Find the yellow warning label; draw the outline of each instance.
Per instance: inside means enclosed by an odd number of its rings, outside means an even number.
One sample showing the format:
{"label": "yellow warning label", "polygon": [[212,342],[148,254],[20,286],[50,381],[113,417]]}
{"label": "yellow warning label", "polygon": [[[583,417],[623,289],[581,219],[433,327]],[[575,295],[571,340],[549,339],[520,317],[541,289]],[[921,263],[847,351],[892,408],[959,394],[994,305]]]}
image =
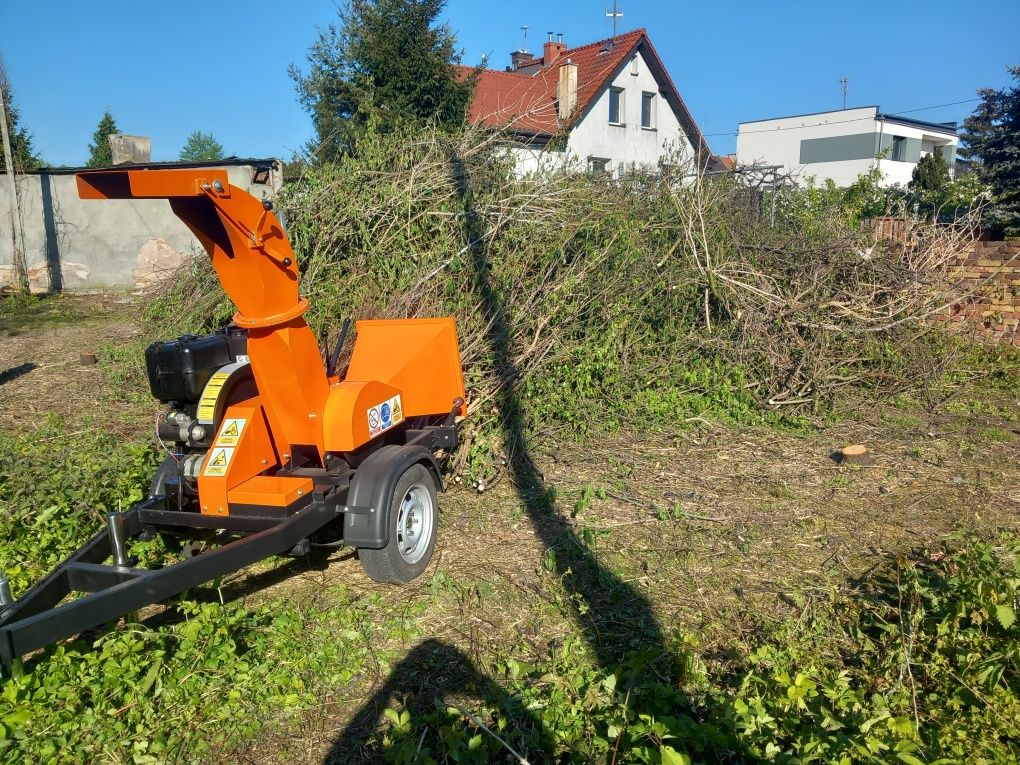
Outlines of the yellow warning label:
{"label": "yellow warning label", "polygon": [[401,399],[399,395],[392,399],[392,420],[394,423],[398,423],[403,420],[401,405]]}
{"label": "yellow warning label", "polygon": [[206,466],[204,475],[209,476],[224,476],[228,468],[234,452],[234,448],[220,448],[216,447],[213,451]]}
{"label": "yellow warning label", "polygon": [[210,379],[203,392],[198,407],[197,414],[199,422],[212,422],[215,416],[215,408],[216,402],[222,389],[229,377],[229,373],[221,372],[216,372]]}
{"label": "yellow warning label", "polygon": [[246,423],[246,419],[229,419],[224,422],[216,441],[216,446],[236,446]]}

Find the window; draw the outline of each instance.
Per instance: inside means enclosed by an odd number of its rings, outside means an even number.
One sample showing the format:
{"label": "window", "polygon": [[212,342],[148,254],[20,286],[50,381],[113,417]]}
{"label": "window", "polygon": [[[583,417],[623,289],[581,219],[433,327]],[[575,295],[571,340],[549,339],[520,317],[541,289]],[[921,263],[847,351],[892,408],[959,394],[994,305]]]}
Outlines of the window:
{"label": "window", "polygon": [[639,76],[639,63],[638,56],[635,55],[631,61],[631,68],[630,72],[632,76]]}
{"label": "window", "polygon": [[894,161],[905,161],[906,157],[906,148],[907,138],[900,136],[893,136],[890,159]]}
{"label": "window", "polygon": [[656,97],[655,93],[645,92],[642,95],[641,127],[647,129],[655,129],[655,115]]}
{"label": "window", "polygon": [[624,125],[624,89],[614,87],[610,89],[609,114],[609,123],[615,125]]}
{"label": "window", "polygon": [[588,168],[589,172],[595,175],[609,175],[609,166],[610,160],[606,158],[592,157],[588,157]]}

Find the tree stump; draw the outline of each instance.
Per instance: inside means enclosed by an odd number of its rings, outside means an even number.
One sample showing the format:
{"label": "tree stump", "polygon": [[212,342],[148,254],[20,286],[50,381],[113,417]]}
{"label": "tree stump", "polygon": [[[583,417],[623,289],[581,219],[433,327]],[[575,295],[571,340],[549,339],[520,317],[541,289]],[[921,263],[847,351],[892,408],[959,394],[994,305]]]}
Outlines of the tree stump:
{"label": "tree stump", "polygon": [[845,447],[838,452],[840,464],[849,464],[861,466],[865,466],[873,464],[873,460],[871,455],[866,446],[859,444]]}

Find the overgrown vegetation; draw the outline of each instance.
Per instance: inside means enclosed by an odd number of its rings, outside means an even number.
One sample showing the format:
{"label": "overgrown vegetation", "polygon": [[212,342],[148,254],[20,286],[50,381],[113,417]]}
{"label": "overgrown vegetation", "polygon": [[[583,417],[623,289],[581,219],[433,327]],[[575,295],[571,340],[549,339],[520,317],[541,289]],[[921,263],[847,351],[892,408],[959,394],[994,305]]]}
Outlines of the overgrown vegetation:
{"label": "overgrown vegetation", "polygon": [[102,522],[106,512],[127,508],[142,499],[157,463],[156,455],[148,445],[129,444],[98,426],[88,427],[88,437],[65,438],[64,423],[51,418],[40,428],[31,433],[4,435],[0,459],[0,516],[3,528],[0,558],[16,592],[22,592],[81,545]]}
{"label": "overgrown vegetation", "polygon": [[[821,411],[847,389],[882,396],[924,386],[938,388],[952,361],[954,345],[924,321],[947,303],[951,269],[970,236],[969,228],[918,226],[905,244],[877,241],[857,225],[864,201],[788,189],[777,203],[774,226],[753,192],[729,179],[683,180],[687,170],[656,176],[634,175],[621,185],[568,173],[518,181],[493,136],[411,130],[363,135],[357,153],[311,169],[287,190],[281,205],[304,270],[303,287],[313,307],[307,318],[320,334],[335,336],[343,317],[456,315],[470,390],[469,450],[462,457],[474,479],[489,481],[500,460],[500,417],[492,409],[497,396],[509,389],[519,396],[529,432],[561,430],[577,434],[633,423],[673,425],[706,417],[735,422],[801,422],[803,414]],[[228,321],[231,311],[207,266],[190,264],[149,306],[149,321],[165,335]]]}
{"label": "overgrown vegetation", "polygon": [[[1008,535],[990,542],[970,535],[891,559],[858,583],[828,576],[821,588],[789,594],[795,615],[779,622],[746,614],[748,629],[710,652],[697,635],[669,625],[658,648],[638,623],[603,616],[614,632],[601,637],[635,646],[616,666],[605,667],[577,632],[535,645],[500,646],[472,655],[485,682],[474,681],[469,695],[438,696],[428,686],[395,698],[367,747],[383,762],[488,762],[508,758],[508,747],[535,762],[677,763],[714,762],[1008,763],[1017,760],[1020,710],[1020,540]],[[144,763],[204,761],[271,728],[287,730],[331,688],[345,689],[376,665],[396,657],[368,652],[388,636],[416,637],[405,618],[425,607],[454,612],[492,592],[486,583],[463,582],[439,571],[416,601],[373,612],[373,598],[352,599],[341,586],[328,600],[301,605],[272,598],[260,605],[218,604],[214,592],[192,593],[161,615],[59,646],[32,661],[25,675],[0,683],[0,762],[77,762]],[[91,431],[74,434],[55,421],[31,436],[1,437],[1,558],[17,592],[100,525],[99,511],[137,500],[151,474],[152,455]],[[598,587],[607,604],[629,594],[613,576],[600,574],[599,533],[581,535],[582,547],[548,550],[537,584],[549,622],[571,623],[580,588]],[[608,493],[592,485],[582,488],[574,511],[583,514]],[[677,508],[661,517],[659,523],[673,523],[683,515]]]}
{"label": "overgrown vegetation", "polygon": [[[357,150],[309,169],[278,201],[301,261],[310,322],[321,335],[335,337],[343,317],[456,315],[471,397],[463,448],[449,467],[482,491],[510,472],[517,499],[483,508],[487,532],[523,545],[524,532],[509,533],[526,514],[541,550],[510,581],[534,624],[501,628],[472,614],[494,586],[440,570],[410,595],[351,594],[334,581],[320,600],[221,605],[212,590],[196,590],[167,609],[33,656],[25,674],[0,684],[0,760],[106,763],[230,760],[254,738],[295,725],[332,690],[342,698],[397,686],[416,660],[441,662],[444,677],[462,671],[470,677],[448,698],[429,685],[384,698],[381,729],[368,714],[368,756],[391,762],[483,762],[526,757],[531,762],[675,763],[708,762],[1015,762],[1020,656],[1016,534],[992,541],[976,536],[887,559],[859,581],[826,566],[813,590],[780,593],[791,605],[784,615],[740,613],[740,631],[708,646],[695,630],[656,617],[673,607],[644,593],[666,585],[645,560],[622,572],[612,553],[620,527],[581,524],[594,504],[614,499],[640,505],[644,514],[619,524],[652,524],[642,546],[675,525],[726,521],[688,508],[689,497],[659,491],[668,465],[620,466],[622,478],[580,488],[571,518],[526,452],[532,444],[601,438],[616,427],[643,436],[705,422],[806,428],[845,397],[915,402],[902,427],[915,427],[977,375],[996,394],[1017,383],[1017,352],[972,348],[925,321],[952,297],[951,272],[971,231],[920,224],[899,242],[878,241],[858,225],[873,200],[868,178],[849,191],[784,189],[773,199],[728,179],[690,180],[686,168],[612,182],[582,175],[516,179],[496,136],[392,126],[359,134]],[[157,457],[87,418],[74,429],[50,420],[31,433],[0,434],[0,561],[19,593],[101,525],[104,510],[128,506],[145,491]],[[190,262],[147,303],[145,335],[162,337],[219,326],[233,313],[204,260]],[[426,608],[471,630],[472,653],[419,641],[421,624],[409,618]],[[145,383],[119,357],[110,367],[111,383],[138,393]],[[1012,431],[984,423],[979,438],[1006,450]],[[520,643],[474,641],[479,626],[528,639]],[[156,539],[132,550],[153,564],[169,556]],[[29,316],[36,304],[12,297],[12,321]],[[795,492],[793,479],[770,489],[772,499]],[[663,547],[654,555],[680,559],[684,549]],[[830,480],[833,494],[850,480],[842,472]],[[741,554],[749,546],[742,527],[733,542]]]}
{"label": "overgrown vegetation", "polygon": [[611,672],[600,669],[581,641],[569,639],[555,649],[547,662],[529,664],[507,657],[492,657],[490,666],[508,695],[489,700],[473,713],[440,703],[431,711],[389,710],[386,729],[376,741],[377,751],[386,762],[490,762],[512,751],[532,762],[553,761],[635,763],[748,762],[906,763],[955,762],[1011,763],[1020,755],[1020,630],[1015,614],[1020,605],[1020,546],[1014,538],[991,543],[965,537],[950,550],[920,550],[849,589],[834,588],[827,602],[802,602],[803,617],[763,631],[764,641],[740,648],[738,657],[706,664],[696,636],[674,632],[670,651],[637,651]]}

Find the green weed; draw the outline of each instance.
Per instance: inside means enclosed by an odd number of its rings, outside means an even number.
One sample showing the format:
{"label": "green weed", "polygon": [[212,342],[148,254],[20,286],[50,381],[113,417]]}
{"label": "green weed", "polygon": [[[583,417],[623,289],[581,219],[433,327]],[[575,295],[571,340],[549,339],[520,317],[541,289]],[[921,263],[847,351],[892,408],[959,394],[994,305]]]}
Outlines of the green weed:
{"label": "green weed", "polygon": [[[485,699],[482,709],[469,716],[459,707],[441,706],[421,716],[404,709],[388,711],[385,731],[374,741],[378,755],[388,763],[484,762],[505,757],[508,746],[519,753],[539,752],[559,762],[693,763],[726,762],[838,763],[1015,762],[1020,752],[1020,627],[1015,614],[1020,606],[1020,542],[1005,539],[1001,546],[966,537],[951,555],[939,550],[902,561],[869,582],[868,596],[848,595],[817,605],[809,621],[784,623],[746,657],[711,669],[697,656],[697,640],[678,634],[667,653],[655,649],[638,652],[610,672],[597,669],[587,648],[575,637],[568,638],[540,663],[500,657],[495,668],[509,696]],[[483,721],[505,744],[479,726]]]}

